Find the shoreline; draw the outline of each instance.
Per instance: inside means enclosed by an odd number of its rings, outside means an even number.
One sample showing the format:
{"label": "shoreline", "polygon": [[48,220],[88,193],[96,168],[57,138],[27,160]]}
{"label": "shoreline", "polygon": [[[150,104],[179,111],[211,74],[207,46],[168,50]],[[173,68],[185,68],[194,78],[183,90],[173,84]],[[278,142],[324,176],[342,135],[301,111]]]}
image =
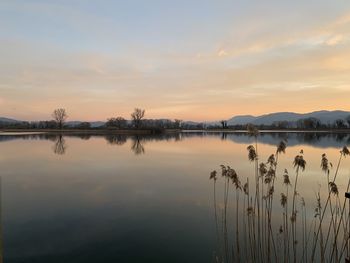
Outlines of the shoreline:
{"label": "shoreline", "polygon": [[[15,133],[21,134],[30,133],[52,133],[81,134],[129,134],[150,135],[172,133],[193,133],[197,132],[206,133],[218,133],[216,132],[225,133],[247,133],[247,130],[221,129],[193,129],[189,130],[183,129],[165,129],[160,131],[151,129],[138,129],[140,130],[132,129],[74,129],[16,129],[0,129],[0,134]],[[339,133],[350,134],[350,129],[333,129],[311,130],[285,129],[281,130],[273,130],[269,129],[267,130],[259,130],[260,133]]]}

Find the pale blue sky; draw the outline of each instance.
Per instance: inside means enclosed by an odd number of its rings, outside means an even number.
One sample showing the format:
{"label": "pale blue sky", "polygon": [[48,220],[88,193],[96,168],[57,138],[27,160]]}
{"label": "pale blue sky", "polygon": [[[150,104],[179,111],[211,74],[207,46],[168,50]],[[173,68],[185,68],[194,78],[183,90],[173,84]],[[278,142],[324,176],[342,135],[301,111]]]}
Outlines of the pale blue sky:
{"label": "pale blue sky", "polygon": [[[163,117],[201,120],[226,118],[236,114],[260,114],[272,111],[290,110],[302,112],[321,109],[350,109],[344,96],[350,96],[349,74],[350,28],[350,1],[145,1],[99,1],[77,0],[65,1],[1,0],[0,5],[0,115],[26,119],[36,119],[49,118],[52,109],[65,106],[73,119],[104,119],[111,116],[121,115],[127,118],[135,106],[146,108],[149,117]],[[304,95],[300,99],[300,90]]]}

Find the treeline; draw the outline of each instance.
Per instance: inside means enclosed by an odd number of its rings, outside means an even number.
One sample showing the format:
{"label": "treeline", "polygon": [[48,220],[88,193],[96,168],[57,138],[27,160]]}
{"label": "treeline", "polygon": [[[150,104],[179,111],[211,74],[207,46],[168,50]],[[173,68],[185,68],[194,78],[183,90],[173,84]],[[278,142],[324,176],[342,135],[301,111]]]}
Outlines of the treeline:
{"label": "treeline", "polygon": [[177,119],[173,120],[165,119],[145,119],[145,109],[135,108],[131,114],[131,118],[132,119],[128,120],[120,116],[108,118],[104,124],[98,125],[91,125],[94,123],[86,122],[67,122],[68,115],[65,109],[60,108],[54,110],[52,114],[52,120],[44,121],[36,121],[32,122],[22,121],[16,121],[12,122],[8,121],[0,121],[0,128],[5,129],[84,129],[82,130],[91,129],[150,129],[156,132],[161,131],[165,129],[178,129],[182,128],[182,120]]}
{"label": "treeline", "polygon": [[[134,110],[130,115],[130,121],[120,116],[112,117],[108,118],[105,123],[99,123],[99,124],[87,122],[67,122],[68,115],[65,109],[60,108],[54,110],[52,114],[52,120],[31,122],[21,121],[12,122],[6,121],[0,121],[0,129],[79,129],[83,130],[94,129],[98,130],[107,129],[122,129],[126,130],[133,129],[147,129],[156,132],[161,132],[166,129],[199,130],[230,129],[235,130],[246,130],[249,124],[239,125],[229,125],[224,119],[217,124],[211,124],[192,122],[184,122],[179,119],[172,120],[168,119],[145,119],[145,109],[135,108]],[[350,129],[350,115],[347,118],[334,120],[333,122],[325,124],[316,118],[308,118],[300,119],[297,121],[277,121],[269,125],[254,125],[260,130],[282,130],[286,129],[309,130],[321,130],[344,129]]]}
{"label": "treeline", "polygon": [[[278,121],[274,122],[270,125],[254,125],[260,130],[275,130],[292,129],[315,130],[343,129],[350,129],[350,115],[345,119],[338,119],[332,122],[326,124],[321,122],[318,118],[304,118],[297,121]],[[249,124],[239,125],[230,125],[225,121],[221,121],[219,125],[209,125],[205,128],[210,129],[229,129],[242,130],[246,130]]]}

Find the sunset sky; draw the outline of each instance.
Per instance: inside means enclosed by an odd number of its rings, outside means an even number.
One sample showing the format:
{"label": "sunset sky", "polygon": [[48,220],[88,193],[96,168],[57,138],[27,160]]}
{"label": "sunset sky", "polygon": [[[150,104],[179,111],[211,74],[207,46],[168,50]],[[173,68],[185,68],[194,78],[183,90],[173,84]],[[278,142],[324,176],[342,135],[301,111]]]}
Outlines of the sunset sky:
{"label": "sunset sky", "polygon": [[285,111],[306,112],[324,109],[350,110],[350,0],[328,0],[261,1],[215,0],[121,0],[117,1],[61,0],[0,0],[0,116],[28,120],[50,119],[51,112],[58,107],[65,107],[71,120],[104,120],[115,115],[129,118],[135,106],[146,109],[146,118],[178,118],[186,120],[215,120],[229,118],[235,115],[248,114],[258,115],[271,112]]}

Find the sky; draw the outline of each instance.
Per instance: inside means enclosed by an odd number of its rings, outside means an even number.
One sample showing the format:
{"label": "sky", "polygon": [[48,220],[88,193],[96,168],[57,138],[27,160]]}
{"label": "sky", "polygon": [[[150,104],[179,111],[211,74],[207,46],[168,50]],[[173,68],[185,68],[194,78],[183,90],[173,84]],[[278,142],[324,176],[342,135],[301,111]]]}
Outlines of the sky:
{"label": "sky", "polygon": [[146,118],[164,118],[200,121],[227,119],[233,116],[250,114],[255,115],[283,111],[306,112],[321,110],[350,110],[350,0],[296,0],[292,1],[228,0],[109,0],[96,1],[92,0],[0,0],[0,116],[26,120],[50,119],[54,108],[66,108],[70,120],[105,120],[110,117],[121,116],[128,119],[135,106],[146,110]]}

